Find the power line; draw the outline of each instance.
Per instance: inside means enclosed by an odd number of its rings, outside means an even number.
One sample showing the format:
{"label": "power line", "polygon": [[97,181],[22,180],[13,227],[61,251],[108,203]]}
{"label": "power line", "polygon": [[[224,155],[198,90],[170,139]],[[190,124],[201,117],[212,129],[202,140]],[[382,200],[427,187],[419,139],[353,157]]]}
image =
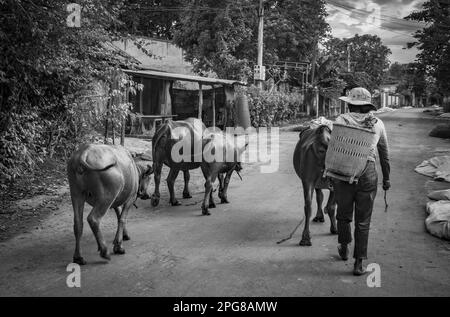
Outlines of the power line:
{"label": "power line", "polygon": [[201,12],[206,11],[204,12],[214,13],[229,10],[251,9],[255,9],[259,6],[255,5],[246,5],[242,6],[236,7],[229,6],[225,8],[218,8],[202,6],[196,6],[174,7],[152,6],[145,7],[141,6],[131,6],[131,9],[146,11],[157,12]]}
{"label": "power line", "polygon": [[[431,22],[424,22],[412,20],[406,20],[388,15],[385,15],[380,13],[379,16],[371,16],[372,18],[406,27],[418,27],[416,28],[428,26]],[[363,10],[352,6],[339,3],[333,0],[328,0],[328,4],[345,10],[354,12],[360,15],[369,15],[373,13],[369,11]],[[436,25],[442,27],[446,27],[450,28],[450,25],[437,23],[433,23]]]}
{"label": "power line", "polygon": [[[390,22],[401,24],[405,23],[422,24],[427,24],[424,22],[406,20],[396,17],[388,15],[382,14],[380,12],[379,16],[381,17],[375,17],[374,15],[374,18]],[[356,11],[361,14],[368,15],[374,13],[372,12],[361,9],[356,8],[356,7],[344,4],[342,4],[333,0],[328,0],[328,3],[337,7],[339,7],[347,10]]]}
{"label": "power line", "polygon": [[[374,26],[380,29],[383,29],[390,32],[405,36],[413,38],[415,37],[411,34],[407,34],[402,32],[395,31],[383,26],[368,22],[369,21],[363,21],[359,20],[363,23],[369,24]],[[339,10],[342,14],[346,15],[352,18],[356,18],[350,14],[346,12],[343,12]],[[339,7],[335,6],[336,7],[339,9]],[[334,6],[333,4],[330,5]]]}

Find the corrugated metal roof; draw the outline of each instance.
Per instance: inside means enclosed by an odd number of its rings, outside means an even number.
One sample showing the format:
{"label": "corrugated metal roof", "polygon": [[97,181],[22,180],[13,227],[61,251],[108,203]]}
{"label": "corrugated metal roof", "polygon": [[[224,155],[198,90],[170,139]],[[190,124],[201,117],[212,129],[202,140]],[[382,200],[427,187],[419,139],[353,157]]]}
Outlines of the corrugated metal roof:
{"label": "corrugated metal roof", "polygon": [[215,84],[216,85],[229,85],[227,86],[236,85],[248,85],[245,83],[240,81],[234,80],[229,80],[214,78],[205,77],[190,75],[171,73],[152,70],[124,70],[123,71],[128,74],[137,76],[141,76],[145,78],[156,78],[172,80],[176,80],[193,82],[197,82],[209,85]]}

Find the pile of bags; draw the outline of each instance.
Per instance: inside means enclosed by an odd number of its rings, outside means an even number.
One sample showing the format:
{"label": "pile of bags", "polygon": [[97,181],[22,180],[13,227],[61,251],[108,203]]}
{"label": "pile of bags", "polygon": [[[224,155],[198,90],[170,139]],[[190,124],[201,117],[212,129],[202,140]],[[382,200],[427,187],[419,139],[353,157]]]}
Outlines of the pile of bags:
{"label": "pile of bags", "polygon": [[[426,209],[428,216],[424,222],[429,233],[442,239],[450,240],[450,189],[445,190],[441,190],[433,191],[428,194],[428,197],[431,201],[427,203]],[[423,162],[415,169],[416,172],[431,177],[437,181],[443,181],[450,182],[450,156],[437,156]]]}
{"label": "pile of bags", "polygon": [[450,240],[450,189],[445,190],[435,191],[428,194],[428,198],[434,200],[428,203],[426,208],[428,215],[427,219],[425,221],[426,227],[429,233],[433,235],[442,239]]}
{"label": "pile of bags", "polygon": [[416,167],[415,171],[420,174],[431,177],[437,181],[443,181],[450,182],[450,156],[438,156],[432,158],[428,160],[423,161],[420,165]]}

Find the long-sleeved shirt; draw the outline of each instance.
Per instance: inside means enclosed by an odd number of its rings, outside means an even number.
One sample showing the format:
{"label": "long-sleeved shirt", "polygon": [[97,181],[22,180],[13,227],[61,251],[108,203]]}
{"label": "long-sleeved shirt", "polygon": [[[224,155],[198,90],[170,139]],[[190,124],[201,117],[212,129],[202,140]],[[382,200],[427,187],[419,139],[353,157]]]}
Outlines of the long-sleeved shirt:
{"label": "long-sleeved shirt", "polygon": [[336,119],[336,123],[356,126],[366,128],[365,123],[369,121],[372,122],[373,126],[372,128],[376,135],[376,149],[374,146],[371,150],[371,152],[369,155],[368,160],[376,162],[377,152],[379,158],[383,176],[383,180],[385,181],[390,179],[390,168],[389,157],[388,142],[386,130],[383,122],[379,118],[375,118],[372,114],[350,113],[345,114],[341,115]]}

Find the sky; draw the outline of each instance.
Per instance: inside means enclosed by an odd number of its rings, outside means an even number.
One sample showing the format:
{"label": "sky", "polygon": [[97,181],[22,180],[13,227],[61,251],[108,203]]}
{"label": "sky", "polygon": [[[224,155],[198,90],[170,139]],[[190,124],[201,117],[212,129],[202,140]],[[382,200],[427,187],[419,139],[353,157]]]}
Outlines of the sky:
{"label": "sky", "polygon": [[426,0],[327,0],[327,11],[329,15],[327,20],[332,29],[332,36],[340,38],[345,38],[352,37],[356,34],[365,34],[378,35],[382,40],[385,45],[389,47],[392,52],[389,58],[391,62],[408,63],[414,61],[415,57],[418,52],[415,48],[409,49],[405,49],[407,43],[415,40],[411,35],[417,30],[422,28],[424,24],[413,21],[402,20],[402,18],[413,12],[421,9]]}

